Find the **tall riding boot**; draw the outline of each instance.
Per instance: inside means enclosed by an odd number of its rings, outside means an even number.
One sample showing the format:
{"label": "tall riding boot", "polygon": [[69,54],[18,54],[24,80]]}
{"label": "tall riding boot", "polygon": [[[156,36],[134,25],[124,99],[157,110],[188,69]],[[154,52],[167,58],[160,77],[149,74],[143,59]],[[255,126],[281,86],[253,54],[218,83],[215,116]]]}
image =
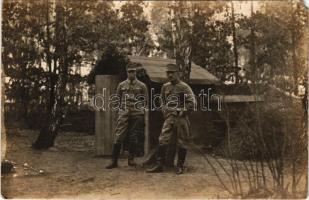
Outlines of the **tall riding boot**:
{"label": "tall riding boot", "polygon": [[184,148],[179,148],[178,151],[178,158],[176,170],[176,174],[183,174],[184,170],[184,165],[187,152],[188,151]]}
{"label": "tall riding boot", "polygon": [[161,172],[163,171],[163,167],[166,153],[167,146],[165,145],[160,145],[158,149],[156,162],[155,165],[145,171],[148,173],[156,173]]}
{"label": "tall riding boot", "polygon": [[130,145],[129,149],[128,162],[128,166],[133,166],[133,167],[137,165],[134,161],[135,153],[135,146],[134,145]]}
{"label": "tall riding boot", "polygon": [[112,160],[111,164],[110,164],[104,168],[109,169],[110,169],[118,167],[118,159],[120,152],[121,148],[121,144],[119,143],[115,143],[113,146],[112,156]]}

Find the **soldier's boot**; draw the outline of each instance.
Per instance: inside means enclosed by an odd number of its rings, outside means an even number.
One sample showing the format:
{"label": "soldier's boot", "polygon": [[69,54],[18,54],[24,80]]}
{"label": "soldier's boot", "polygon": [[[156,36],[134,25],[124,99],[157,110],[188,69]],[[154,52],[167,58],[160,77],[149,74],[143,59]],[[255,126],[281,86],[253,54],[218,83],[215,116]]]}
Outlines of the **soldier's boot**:
{"label": "soldier's boot", "polygon": [[183,174],[184,172],[184,165],[187,152],[188,151],[184,148],[179,148],[178,151],[178,157],[176,170],[176,174]]}
{"label": "soldier's boot", "polygon": [[160,145],[158,149],[156,162],[155,165],[150,168],[149,168],[145,171],[148,173],[156,173],[163,172],[163,168],[166,152],[167,146],[165,145]]}
{"label": "soldier's boot", "polygon": [[128,166],[131,166],[134,167],[138,165],[134,162],[135,151],[135,148],[131,146],[129,149],[128,162]]}
{"label": "soldier's boot", "polygon": [[121,144],[120,143],[116,143],[113,146],[112,155],[112,159],[111,164],[110,164],[104,168],[108,169],[112,169],[118,167],[118,159],[120,152],[121,148]]}

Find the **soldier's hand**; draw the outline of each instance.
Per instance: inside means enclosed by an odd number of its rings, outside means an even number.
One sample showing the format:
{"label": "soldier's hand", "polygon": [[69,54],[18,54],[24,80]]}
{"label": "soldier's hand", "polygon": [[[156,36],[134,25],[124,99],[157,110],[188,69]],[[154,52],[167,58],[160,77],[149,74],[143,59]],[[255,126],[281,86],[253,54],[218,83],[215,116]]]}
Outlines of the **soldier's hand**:
{"label": "soldier's hand", "polygon": [[167,111],[167,107],[165,105],[163,106],[162,106],[161,110],[164,116],[165,116]]}

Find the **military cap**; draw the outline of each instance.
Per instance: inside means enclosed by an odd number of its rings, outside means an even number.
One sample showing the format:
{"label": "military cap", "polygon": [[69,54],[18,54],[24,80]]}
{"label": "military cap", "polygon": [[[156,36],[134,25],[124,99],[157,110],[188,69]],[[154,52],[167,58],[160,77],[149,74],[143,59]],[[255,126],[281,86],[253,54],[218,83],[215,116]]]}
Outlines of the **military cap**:
{"label": "military cap", "polygon": [[126,70],[129,71],[136,71],[137,70],[137,66],[136,63],[130,63],[126,66]]}
{"label": "military cap", "polygon": [[169,72],[178,72],[179,70],[177,66],[177,65],[170,63],[166,65],[166,69],[167,67],[166,71]]}

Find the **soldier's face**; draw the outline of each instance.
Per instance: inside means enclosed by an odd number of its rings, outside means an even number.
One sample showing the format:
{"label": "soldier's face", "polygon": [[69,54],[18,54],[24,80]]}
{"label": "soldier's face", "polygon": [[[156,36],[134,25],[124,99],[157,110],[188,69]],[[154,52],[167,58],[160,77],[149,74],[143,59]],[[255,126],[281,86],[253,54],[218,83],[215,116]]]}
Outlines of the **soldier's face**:
{"label": "soldier's face", "polygon": [[178,72],[172,71],[168,71],[167,73],[167,77],[169,81],[173,82],[179,80],[179,76]]}
{"label": "soldier's face", "polygon": [[134,80],[136,77],[136,71],[134,70],[129,70],[128,72],[127,70],[127,75],[129,80]]}

